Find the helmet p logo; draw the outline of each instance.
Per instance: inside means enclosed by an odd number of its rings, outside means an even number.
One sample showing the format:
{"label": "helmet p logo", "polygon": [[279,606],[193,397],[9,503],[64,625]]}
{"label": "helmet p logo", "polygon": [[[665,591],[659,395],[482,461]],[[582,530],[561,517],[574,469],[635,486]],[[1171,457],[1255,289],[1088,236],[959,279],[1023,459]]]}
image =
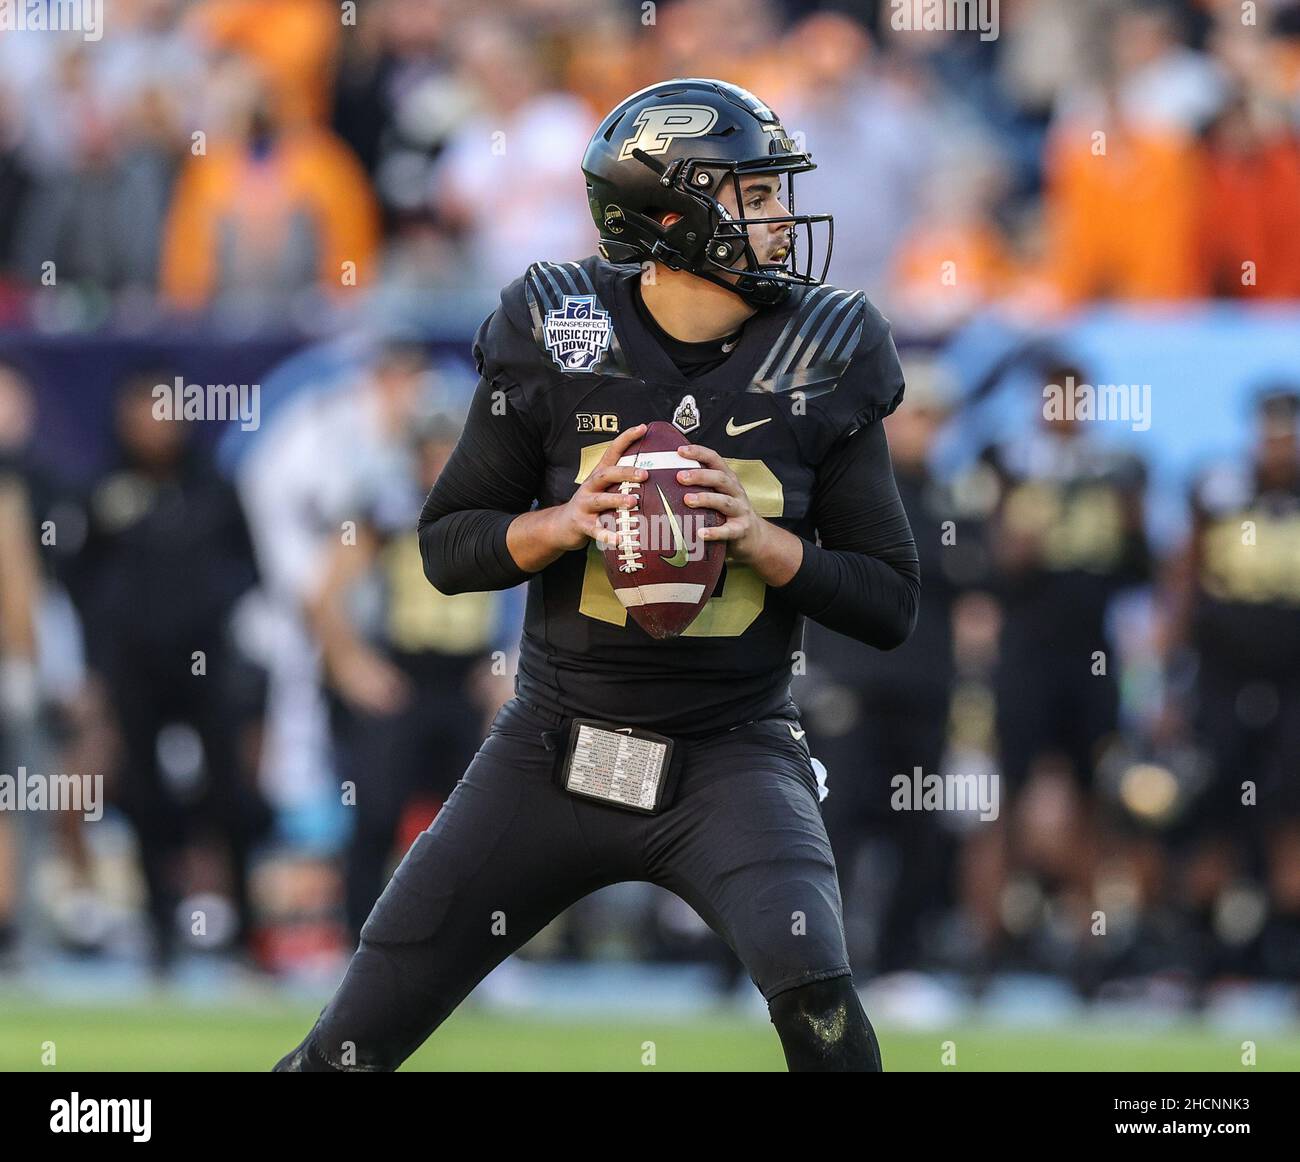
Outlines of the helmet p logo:
{"label": "helmet p logo", "polygon": [[638,131],[623,142],[618,157],[620,161],[630,160],[634,148],[651,155],[666,153],[674,138],[701,137],[711,130],[718,118],[718,111],[708,106],[668,105],[648,108],[642,111],[634,123]]}

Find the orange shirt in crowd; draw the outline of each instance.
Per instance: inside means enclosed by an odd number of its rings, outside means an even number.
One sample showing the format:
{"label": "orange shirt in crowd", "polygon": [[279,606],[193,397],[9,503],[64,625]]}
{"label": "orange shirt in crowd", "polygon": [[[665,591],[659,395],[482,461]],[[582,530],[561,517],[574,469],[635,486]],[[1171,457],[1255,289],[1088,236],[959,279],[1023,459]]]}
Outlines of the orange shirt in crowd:
{"label": "orange shirt in crowd", "polygon": [[1203,196],[1197,248],[1204,293],[1229,297],[1273,299],[1300,299],[1300,151],[1295,142],[1285,138],[1246,152],[1220,150],[1207,153],[1203,165]]}
{"label": "orange shirt in crowd", "polygon": [[[297,221],[309,222],[318,261],[318,281],[323,288],[346,292],[343,262],[355,262],[355,284],[362,287],[373,278],[379,237],[379,210],[363,169],[352,153],[334,136],[321,130],[307,129],[283,136],[263,159],[255,159],[245,146],[214,144],[206,156],[190,158],[178,180],[165,229],[161,277],[162,295],[172,305],[186,310],[204,307],[221,289],[255,280],[256,270],[275,268],[276,256]],[[237,269],[220,269],[223,259]]]}
{"label": "orange shirt in crowd", "polygon": [[276,106],[287,123],[311,122],[321,124],[328,119],[334,79],[334,64],[342,26],[340,5],[329,0],[201,0],[191,11],[190,17],[207,44],[251,58],[260,65],[271,86]]}
{"label": "orange shirt in crowd", "polygon": [[923,225],[906,236],[893,262],[893,300],[908,312],[934,321],[955,320],[1002,296],[1013,269],[1007,245],[997,229],[985,221]]}
{"label": "orange shirt in crowd", "polygon": [[1046,154],[1047,180],[1046,204],[1048,269],[1066,304],[1097,298],[1157,300],[1188,298],[1199,291],[1199,274],[1194,258],[1196,226],[1199,217],[1196,156],[1189,143],[1177,137],[1111,127],[1107,132],[1104,155],[1093,155],[1091,128],[1078,123],[1060,128],[1050,141]]}

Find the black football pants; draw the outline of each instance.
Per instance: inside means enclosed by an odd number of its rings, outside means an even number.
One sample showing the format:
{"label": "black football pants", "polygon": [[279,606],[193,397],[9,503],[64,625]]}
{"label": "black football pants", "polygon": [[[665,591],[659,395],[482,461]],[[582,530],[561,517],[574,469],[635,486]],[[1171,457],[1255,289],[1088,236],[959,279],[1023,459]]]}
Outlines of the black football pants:
{"label": "black football pants", "polygon": [[[686,751],[673,803],[658,815],[648,816],[576,798],[557,785],[554,774],[562,722],[516,698],[501,709],[485,742],[432,825],[413,844],[367,920],[345,978],[303,1045],[335,1069],[392,1071],[422,1043],[490,971],[576,900],[606,885],[629,880],[653,881],[681,896],[732,947],[769,1003],[787,991],[850,974],[835,865],[820,810],[811,760],[795,715],[758,720],[701,741],[678,743]],[[875,1042],[868,1025],[854,1043]],[[855,1031],[861,1007],[848,1006]],[[278,1068],[294,1068],[289,1056]]]}

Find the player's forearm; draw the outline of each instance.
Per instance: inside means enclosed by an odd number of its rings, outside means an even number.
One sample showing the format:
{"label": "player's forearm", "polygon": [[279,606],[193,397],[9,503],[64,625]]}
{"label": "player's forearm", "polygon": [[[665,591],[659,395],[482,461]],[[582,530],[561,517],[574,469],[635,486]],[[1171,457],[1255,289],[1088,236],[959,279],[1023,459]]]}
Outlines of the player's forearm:
{"label": "player's forearm", "polygon": [[518,515],[511,522],[507,531],[507,548],[512,559],[518,568],[528,573],[539,572],[563,555],[567,548],[559,543],[556,521],[560,506],[535,510]]}
{"label": "player's forearm", "polygon": [[797,575],[803,560],[805,543],[802,538],[766,520],[761,520],[759,527],[760,532],[758,549],[746,562],[767,586],[778,587],[787,585]]}
{"label": "player's forearm", "polygon": [[545,461],[541,440],[528,419],[506,399],[506,389],[484,377],[475,392],[466,423],[456,447],[426,499],[417,525],[426,578],[445,594],[509,589],[527,580],[532,570],[519,567],[508,546],[508,530],[514,521],[529,510],[539,494]]}
{"label": "player's forearm", "polygon": [[915,628],[920,592],[919,568],[914,561],[894,563],[849,550],[832,550],[804,541],[802,563],[790,582],[776,591],[800,612],[827,627],[880,649],[893,649],[905,642]]}
{"label": "player's forearm", "polygon": [[480,509],[464,509],[419,522],[419,538],[425,574],[432,585],[444,594],[497,590],[510,588],[527,580],[530,573],[516,562],[508,546],[508,529],[518,516],[509,512]]}
{"label": "player's forearm", "polygon": [[822,543],[802,542],[803,556],[796,575],[777,592],[798,611],[829,628],[881,649],[892,649],[902,644],[915,628],[920,592],[920,567],[915,540],[893,476],[883,426],[874,423],[831,452],[822,465],[812,513]]}

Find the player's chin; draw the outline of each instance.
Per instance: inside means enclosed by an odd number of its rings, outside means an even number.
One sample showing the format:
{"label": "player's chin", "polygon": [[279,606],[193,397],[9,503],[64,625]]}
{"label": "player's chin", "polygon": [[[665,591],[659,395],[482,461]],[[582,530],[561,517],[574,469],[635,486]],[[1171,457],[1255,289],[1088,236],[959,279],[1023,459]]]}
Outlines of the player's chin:
{"label": "player's chin", "polygon": [[730,268],[723,272],[719,272],[721,277],[729,282],[735,283],[741,275],[757,273],[761,275],[789,273],[789,255],[779,258],[772,257],[758,262],[751,266],[748,259],[741,265]]}

